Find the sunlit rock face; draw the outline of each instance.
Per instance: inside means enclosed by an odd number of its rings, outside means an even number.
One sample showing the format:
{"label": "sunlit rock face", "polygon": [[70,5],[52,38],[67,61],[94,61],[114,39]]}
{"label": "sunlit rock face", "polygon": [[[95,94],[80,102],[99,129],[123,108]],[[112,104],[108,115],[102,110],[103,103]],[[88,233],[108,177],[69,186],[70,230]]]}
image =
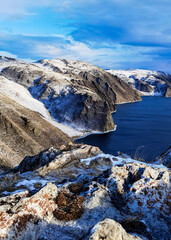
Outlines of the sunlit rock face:
{"label": "sunlit rock face", "polygon": [[122,80],[114,77],[103,70],[93,65],[79,61],[70,61],[57,59],[55,60],[41,60],[33,64],[26,63],[22,61],[18,61],[14,59],[5,58],[0,60],[0,68],[1,74],[9,80],[13,81],[23,86],[28,89],[32,96],[42,102],[49,111],[52,117],[59,122],[72,127],[82,132],[89,131],[106,131],[113,130],[115,127],[111,113],[111,112],[115,111],[115,104],[118,103],[139,101],[141,98],[138,93]]}
{"label": "sunlit rock face", "polygon": [[0,184],[0,237],[3,239],[18,239],[29,238],[32,231],[32,239],[37,239],[41,240],[48,239],[70,239],[74,240],[83,239],[123,239],[168,239],[170,228],[170,193],[169,170],[162,165],[147,164],[136,161],[125,155],[113,156],[108,154],[104,154],[99,148],[87,145],[75,144],[70,143],[69,145],[63,145],[58,148],[50,148],[41,152],[33,157],[27,157],[14,169],[6,173],[1,173]]}
{"label": "sunlit rock face", "polygon": [[107,70],[108,73],[112,74],[112,75],[121,79],[127,83],[135,89],[139,91],[139,93],[143,96],[160,96],[171,97],[171,75],[163,72],[159,72],[147,70],[138,69],[135,69],[131,70]]}

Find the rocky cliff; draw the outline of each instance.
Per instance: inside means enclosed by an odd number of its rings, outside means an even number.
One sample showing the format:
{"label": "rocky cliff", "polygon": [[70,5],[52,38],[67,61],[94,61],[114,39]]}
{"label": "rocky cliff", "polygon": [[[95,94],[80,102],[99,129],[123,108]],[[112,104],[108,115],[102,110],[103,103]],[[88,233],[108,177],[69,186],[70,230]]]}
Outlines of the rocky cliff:
{"label": "rocky cliff", "polygon": [[96,147],[85,145],[73,145],[71,142],[68,146],[64,145],[58,148],[52,148],[43,151],[33,157],[27,157],[15,168],[7,173],[1,173],[0,184],[0,238],[5,240],[14,238],[18,240],[23,239],[56,240],[54,239],[69,240],[99,240],[103,239],[114,240],[137,240],[141,239],[158,240],[164,240],[169,239],[170,231],[170,207],[169,172],[167,168],[159,165],[152,165],[139,162],[132,159],[125,155],[115,156],[104,154]]}
{"label": "rocky cliff", "polygon": [[127,83],[135,89],[139,91],[139,93],[143,96],[160,96],[171,97],[171,75],[163,72],[159,72],[147,70],[135,69],[133,70],[107,70],[108,73],[112,74],[112,75],[121,79]]}
{"label": "rocky cliff", "polygon": [[129,86],[123,81],[114,77],[103,70],[97,67],[87,63],[78,61],[54,60],[41,60],[34,64],[30,64],[12,59],[4,58],[6,59],[1,59],[0,64],[1,74],[8,79],[20,84],[29,90],[33,97],[42,102],[49,111],[52,117],[59,122],[72,127],[80,131],[107,131],[112,130],[115,128],[112,117],[111,112],[115,110],[115,104],[118,103],[137,101],[141,99],[138,93]]}

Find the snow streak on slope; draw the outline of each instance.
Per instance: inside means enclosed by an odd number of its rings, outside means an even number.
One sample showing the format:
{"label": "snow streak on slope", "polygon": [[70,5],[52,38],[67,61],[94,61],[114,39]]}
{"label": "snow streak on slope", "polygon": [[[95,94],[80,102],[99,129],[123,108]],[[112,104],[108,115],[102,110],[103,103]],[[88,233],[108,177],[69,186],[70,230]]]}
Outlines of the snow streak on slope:
{"label": "snow streak on slope", "polygon": [[9,80],[2,76],[0,76],[0,91],[18,103],[31,110],[38,112],[49,122],[71,137],[78,136],[82,135],[82,133],[71,128],[62,124],[58,123],[57,122],[53,120],[48,111],[41,102],[33,98],[27,89],[22,86],[21,85]]}

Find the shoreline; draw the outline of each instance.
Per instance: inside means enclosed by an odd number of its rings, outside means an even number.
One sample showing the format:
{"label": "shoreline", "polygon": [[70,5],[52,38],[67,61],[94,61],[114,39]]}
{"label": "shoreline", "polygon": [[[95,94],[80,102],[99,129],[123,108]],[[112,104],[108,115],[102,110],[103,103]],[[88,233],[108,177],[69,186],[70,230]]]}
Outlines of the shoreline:
{"label": "shoreline", "polygon": [[[86,132],[82,134],[84,135],[77,136],[73,136],[72,139],[74,141],[82,139],[92,134],[104,134],[109,133],[115,131],[116,131],[117,127],[117,125],[115,125],[114,129],[102,132],[93,131],[91,132]],[[116,105],[127,104],[139,102],[143,100],[142,97],[140,100],[127,102],[120,103],[114,104]],[[117,112],[117,109],[113,111],[111,111],[111,115],[112,114]]]}
{"label": "shoreline", "polygon": [[92,134],[104,134],[112,132],[116,130],[117,126],[116,124],[114,128],[114,129],[102,132],[98,132],[96,131],[92,132],[94,131],[90,132],[89,132],[84,135],[84,134],[81,136],[79,136],[75,138],[74,137],[72,138],[73,140],[74,141],[82,139]]}

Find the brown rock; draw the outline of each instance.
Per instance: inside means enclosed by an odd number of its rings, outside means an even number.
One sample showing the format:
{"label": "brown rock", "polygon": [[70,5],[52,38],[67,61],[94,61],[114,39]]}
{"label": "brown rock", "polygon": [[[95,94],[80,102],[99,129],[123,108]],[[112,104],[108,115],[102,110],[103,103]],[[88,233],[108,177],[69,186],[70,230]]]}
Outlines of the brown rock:
{"label": "brown rock", "polygon": [[64,221],[69,221],[80,218],[82,215],[84,211],[83,206],[84,197],[72,194],[62,191],[58,194],[57,201],[58,208],[55,210],[54,215],[57,219]]}
{"label": "brown rock", "polygon": [[78,194],[80,193],[82,189],[84,184],[82,183],[74,183],[69,186],[69,190],[73,193]]}

